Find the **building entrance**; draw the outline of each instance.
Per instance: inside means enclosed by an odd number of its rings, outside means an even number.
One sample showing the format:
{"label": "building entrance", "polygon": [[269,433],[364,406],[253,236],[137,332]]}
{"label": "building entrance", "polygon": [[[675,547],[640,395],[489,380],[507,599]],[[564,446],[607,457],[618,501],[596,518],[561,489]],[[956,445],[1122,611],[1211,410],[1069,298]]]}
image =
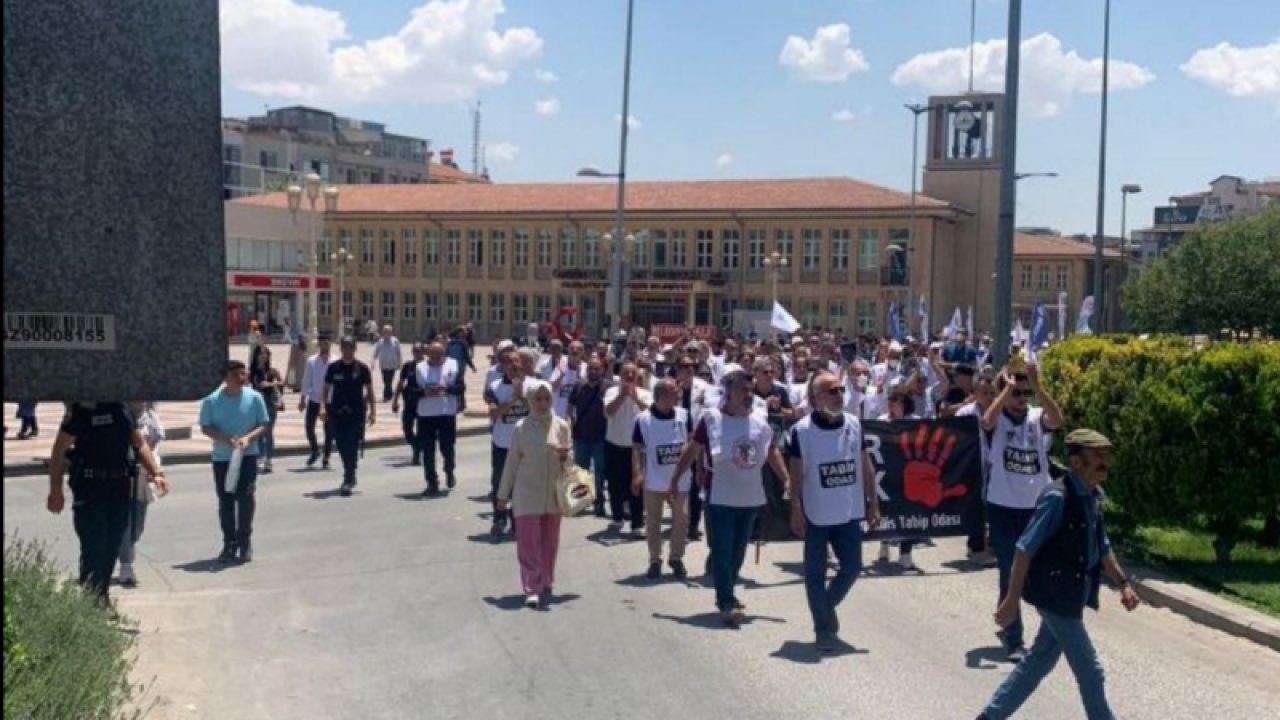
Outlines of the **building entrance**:
{"label": "building entrance", "polygon": [[649,328],[656,324],[685,324],[687,320],[687,314],[686,301],[682,298],[641,298],[633,301],[631,309],[633,325]]}

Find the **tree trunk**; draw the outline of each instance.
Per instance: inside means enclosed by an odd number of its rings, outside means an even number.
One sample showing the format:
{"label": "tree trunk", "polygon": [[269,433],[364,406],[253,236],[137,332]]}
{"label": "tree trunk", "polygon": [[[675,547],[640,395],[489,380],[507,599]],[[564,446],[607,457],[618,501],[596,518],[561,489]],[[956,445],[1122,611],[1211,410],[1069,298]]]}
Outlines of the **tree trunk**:
{"label": "tree trunk", "polygon": [[1260,542],[1264,547],[1275,548],[1280,547],[1280,508],[1276,508],[1266,517],[1263,528]]}
{"label": "tree trunk", "polygon": [[1232,551],[1237,543],[1234,534],[1220,533],[1215,536],[1213,542],[1213,546],[1216,562],[1220,565],[1226,565],[1230,564]]}

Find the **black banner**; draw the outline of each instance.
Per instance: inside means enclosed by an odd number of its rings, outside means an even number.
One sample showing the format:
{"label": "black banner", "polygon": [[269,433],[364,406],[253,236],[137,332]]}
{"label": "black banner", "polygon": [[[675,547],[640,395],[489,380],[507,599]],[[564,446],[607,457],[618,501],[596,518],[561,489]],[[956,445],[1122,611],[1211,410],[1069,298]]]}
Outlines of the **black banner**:
{"label": "black banner", "polygon": [[967,534],[966,519],[971,517],[971,504],[982,502],[982,474],[978,417],[962,417],[936,420],[907,420],[891,422],[865,421],[863,427],[878,484],[882,519],[879,527],[868,536],[873,539],[888,540],[962,535]]}

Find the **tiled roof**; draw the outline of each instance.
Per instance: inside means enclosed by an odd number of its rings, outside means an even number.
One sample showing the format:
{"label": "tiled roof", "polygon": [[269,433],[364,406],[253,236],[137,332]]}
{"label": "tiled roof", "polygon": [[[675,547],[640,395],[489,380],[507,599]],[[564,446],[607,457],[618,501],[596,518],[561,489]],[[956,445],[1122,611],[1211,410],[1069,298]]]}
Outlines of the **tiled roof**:
{"label": "tiled roof", "polygon": [[[1065,237],[1052,235],[1033,235],[1018,233],[1015,237],[1015,244],[1014,253],[1015,257],[1077,257],[1086,259],[1094,257],[1095,248],[1092,243],[1082,242]],[[1114,249],[1104,249],[1105,257],[1116,258],[1121,257],[1121,253]]]}
{"label": "tiled roof", "polygon": [[1266,181],[1258,184],[1258,193],[1270,196],[1280,197],[1280,181]]}
{"label": "tiled roof", "polygon": [[482,176],[471,174],[453,166],[436,163],[431,163],[429,170],[429,177],[432,182],[457,183],[490,183],[489,179]]}
{"label": "tiled roof", "polygon": [[[812,179],[628,182],[626,190],[626,207],[631,212],[866,210],[906,209],[911,205],[909,194],[847,178],[820,178]],[[427,212],[436,213],[526,213],[611,212],[616,204],[616,185],[611,182],[575,182],[571,183],[435,185],[343,185],[339,213],[369,214]],[[287,200],[283,194],[272,194],[235,201],[258,205],[286,206]],[[950,204],[917,194],[918,209],[950,208]]]}

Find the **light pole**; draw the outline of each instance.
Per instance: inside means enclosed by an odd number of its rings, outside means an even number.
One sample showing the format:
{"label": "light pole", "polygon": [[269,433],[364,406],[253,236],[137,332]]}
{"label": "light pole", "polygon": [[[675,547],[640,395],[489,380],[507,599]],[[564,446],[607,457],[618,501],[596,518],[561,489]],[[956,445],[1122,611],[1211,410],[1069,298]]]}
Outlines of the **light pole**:
{"label": "light pole", "polygon": [[996,253],[997,265],[995,315],[995,336],[993,340],[993,365],[1000,366],[1007,360],[1010,340],[1012,301],[1012,279],[1016,202],[1016,190],[1017,112],[1019,93],[1021,26],[1021,0],[1009,0],[1005,88],[1004,127],[1000,152],[1001,166],[999,208]]}
{"label": "light pole", "polygon": [[1110,22],[1111,14],[1111,0],[1105,0],[1104,11],[1104,36],[1101,93],[1101,108],[1096,220],[1095,239],[1095,260],[1094,273],[1095,301],[1101,309],[1098,319],[1099,334],[1108,329],[1108,306],[1104,284],[1104,270],[1103,266],[1105,237],[1104,232],[1105,207],[1106,162],[1108,111]]}
{"label": "light pole", "polygon": [[1057,178],[1059,173],[1051,171],[1049,172],[1035,172],[1015,173],[1015,181],[1019,181],[1031,178]]}
{"label": "light pole", "polygon": [[[771,297],[772,302],[770,310],[778,304],[778,283],[781,275],[787,268],[789,263],[788,259],[775,250],[771,252],[768,256],[764,258],[763,263],[770,275]],[[776,336],[776,329],[773,334]]]}
{"label": "light pole", "polygon": [[338,278],[338,290],[337,299],[339,327],[339,335],[344,337],[347,333],[347,319],[345,313],[345,274],[347,264],[353,259],[353,255],[344,247],[340,247],[330,255],[330,262],[336,267]]}
{"label": "light pole", "polygon": [[318,241],[316,219],[317,204],[323,194],[326,213],[336,212],[338,206],[339,190],[333,185],[322,188],[322,179],[315,171],[305,175],[304,186],[292,185],[288,188],[289,209],[296,224],[303,193],[307,196],[310,210],[309,227],[309,244],[311,251],[309,286],[309,324],[308,333],[314,346],[318,339]]}
{"label": "light pole", "polygon": [[1122,195],[1121,241],[1121,246],[1124,266],[1127,274],[1129,262],[1129,257],[1127,231],[1127,197],[1131,194],[1136,194],[1142,192],[1141,186],[1137,184],[1124,184],[1121,189]]}

